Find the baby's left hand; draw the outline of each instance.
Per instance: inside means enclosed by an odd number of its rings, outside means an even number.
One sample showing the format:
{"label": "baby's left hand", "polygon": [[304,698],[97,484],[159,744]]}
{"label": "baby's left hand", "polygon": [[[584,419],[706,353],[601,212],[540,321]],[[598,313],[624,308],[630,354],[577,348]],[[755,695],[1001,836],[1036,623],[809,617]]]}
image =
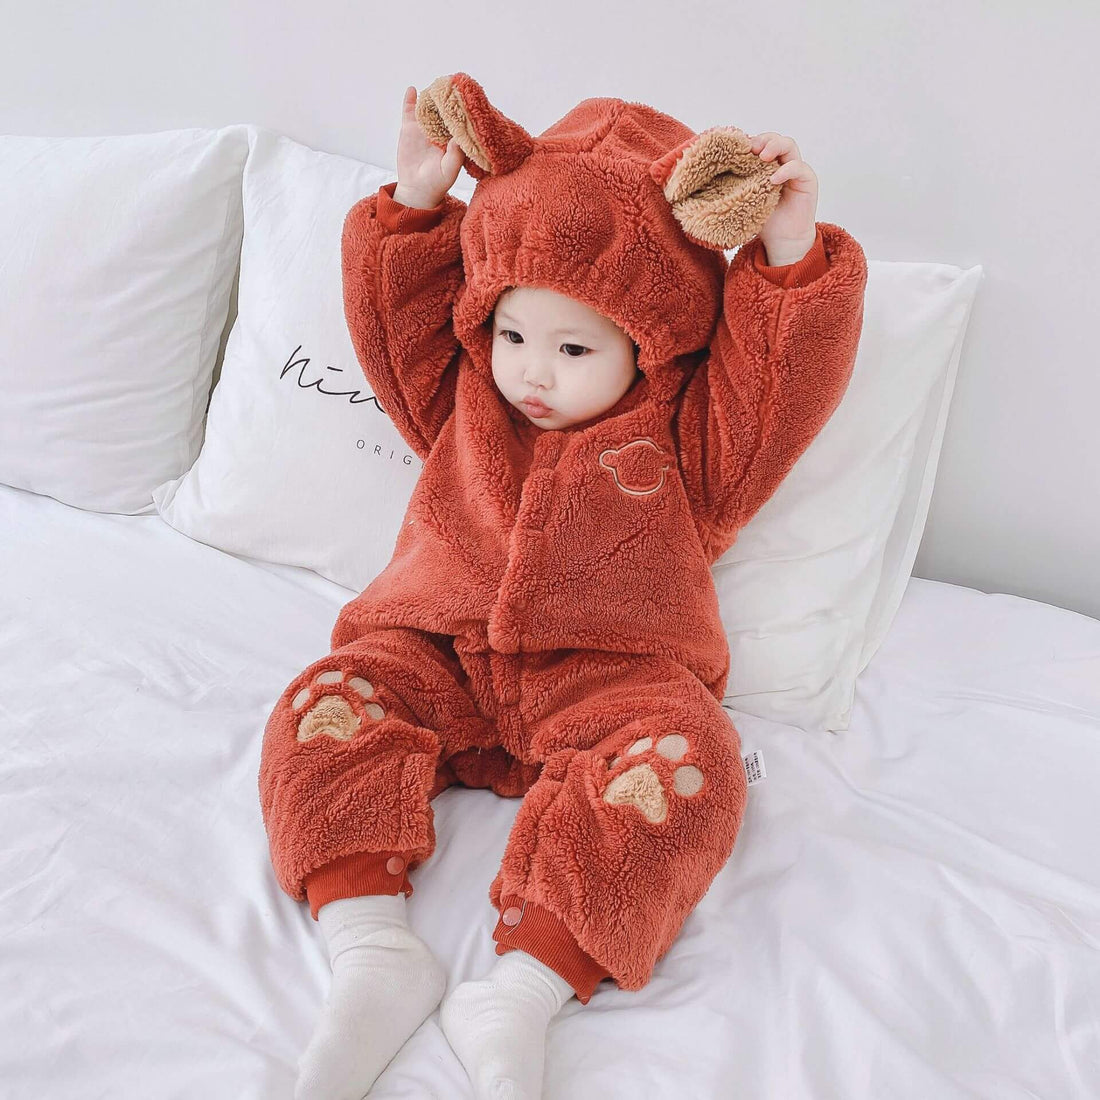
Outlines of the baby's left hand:
{"label": "baby's left hand", "polygon": [[812,168],[803,160],[796,144],[791,137],[771,132],[764,132],[749,136],[752,142],[752,151],[768,162],[777,158],[780,166],[770,180],[783,187],[778,204],[759,233],[765,248],[768,266],[779,266],[796,262],[805,256],[816,237],[816,211],[818,195],[817,177]]}

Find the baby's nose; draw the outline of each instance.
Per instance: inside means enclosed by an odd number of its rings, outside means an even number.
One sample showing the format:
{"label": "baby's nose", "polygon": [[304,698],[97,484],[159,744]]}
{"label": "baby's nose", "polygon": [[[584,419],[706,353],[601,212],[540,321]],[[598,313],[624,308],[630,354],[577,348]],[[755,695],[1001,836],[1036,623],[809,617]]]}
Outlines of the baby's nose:
{"label": "baby's nose", "polygon": [[550,368],[542,364],[537,364],[527,368],[524,374],[525,381],[531,384],[548,384],[552,377],[552,372]]}

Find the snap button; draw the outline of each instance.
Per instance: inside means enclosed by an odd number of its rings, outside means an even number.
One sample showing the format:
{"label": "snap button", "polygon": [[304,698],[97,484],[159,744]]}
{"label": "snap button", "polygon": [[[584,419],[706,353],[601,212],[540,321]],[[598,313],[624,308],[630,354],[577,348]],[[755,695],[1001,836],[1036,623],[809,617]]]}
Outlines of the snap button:
{"label": "snap button", "polygon": [[405,861],[397,855],[389,858],[386,864],[386,870],[391,874],[399,874],[403,869],[405,865]]}
{"label": "snap button", "polygon": [[521,908],[513,906],[506,909],[501,916],[503,923],[509,926],[514,926],[519,923],[521,916]]}

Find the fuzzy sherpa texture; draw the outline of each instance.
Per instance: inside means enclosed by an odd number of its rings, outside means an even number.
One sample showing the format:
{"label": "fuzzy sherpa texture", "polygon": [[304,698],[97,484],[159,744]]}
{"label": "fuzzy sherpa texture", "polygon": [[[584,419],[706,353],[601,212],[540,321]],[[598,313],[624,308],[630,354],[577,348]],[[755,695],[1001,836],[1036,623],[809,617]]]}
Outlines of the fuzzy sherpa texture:
{"label": "fuzzy sherpa texture", "polygon": [[[502,913],[494,938],[537,955],[587,992],[605,974],[627,989],[640,989],[731,852],[744,815],[747,791],[738,733],[721,706],[730,660],[710,568],[775,489],[836,408],[850,379],[862,324],[866,263],[861,246],[842,227],[821,221],[811,253],[796,264],[770,269],[759,236],[747,240],[728,265],[717,244],[692,240],[672,205],[685,202],[703,225],[708,184],[706,165],[738,144],[699,135],[653,108],[612,99],[588,99],[536,138],[492,108],[477,83],[458,73],[437,84],[430,115],[439,145],[454,131],[478,151],[470,206],[449,195],[432,211],[402,207],[390,182],[352,207],[345,219],[342,256],[347,323],[360,364],[381,405],[424,464],[388,566],[338,613],[329,654],[309,666],[284,690],[266,725],[259,781],[262,808],[278,882],[291,897],[317,904],[355,892],[412,892],[406,875],[435,850],[431,798],[454,783],[524,798],[488,897]],[[621,326],[639,346],[641,375],[613,408],[564,430],[542,430],[498,393],[491,374],[491,310],[504,286],[541,285],[583,301]],[[726,223],[743,227],[755,218],[727,209]]]}

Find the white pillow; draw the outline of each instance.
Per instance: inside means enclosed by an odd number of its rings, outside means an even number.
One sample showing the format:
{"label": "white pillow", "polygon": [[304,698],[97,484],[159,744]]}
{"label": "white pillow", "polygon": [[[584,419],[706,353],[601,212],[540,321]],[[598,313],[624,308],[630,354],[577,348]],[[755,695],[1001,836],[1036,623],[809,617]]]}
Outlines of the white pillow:
{"label": "white pillow", "polygon": [[240,181],[247,150],[245,127],[236,125],[214,130],[197,128],[105,137],[0,136],[0,364],[0,481],[80,508],[129,514],[152,513],[152,488],[190,468],[199,452],[207,394],[225,320],[242,233]]}
{"label": "white pillow", "polygon": [[857,677],[873,656],[889,628],[906,587],[924,528],[967,322],[983,270],[980,265],[965,270],[944,264],[869,261],[863,324],[852,380],[833,416],[712,570],[731,653],[731,668],[724,702],[741,711],[809,730],[847,730]]}
{"label": "white pillow", "polygon": [[[353,348],[344,313],[340,237],[350,207],[396,177],[394,170],[309,148],[271,130],[249,126],[249,153],[243,177],[245,231],[240,264],[237,316],[229,336],[219,379],[211,396],[202,451],[190,472],[158,487],[153,497],[159,514],[181,533],[229,552],[273,562],[302,566],[358,592],[388,564],[412,490],[423,466],[374,399]],[[464,191],[457,183],[452,192],[465,200],[473,191],[472,181]]]}

